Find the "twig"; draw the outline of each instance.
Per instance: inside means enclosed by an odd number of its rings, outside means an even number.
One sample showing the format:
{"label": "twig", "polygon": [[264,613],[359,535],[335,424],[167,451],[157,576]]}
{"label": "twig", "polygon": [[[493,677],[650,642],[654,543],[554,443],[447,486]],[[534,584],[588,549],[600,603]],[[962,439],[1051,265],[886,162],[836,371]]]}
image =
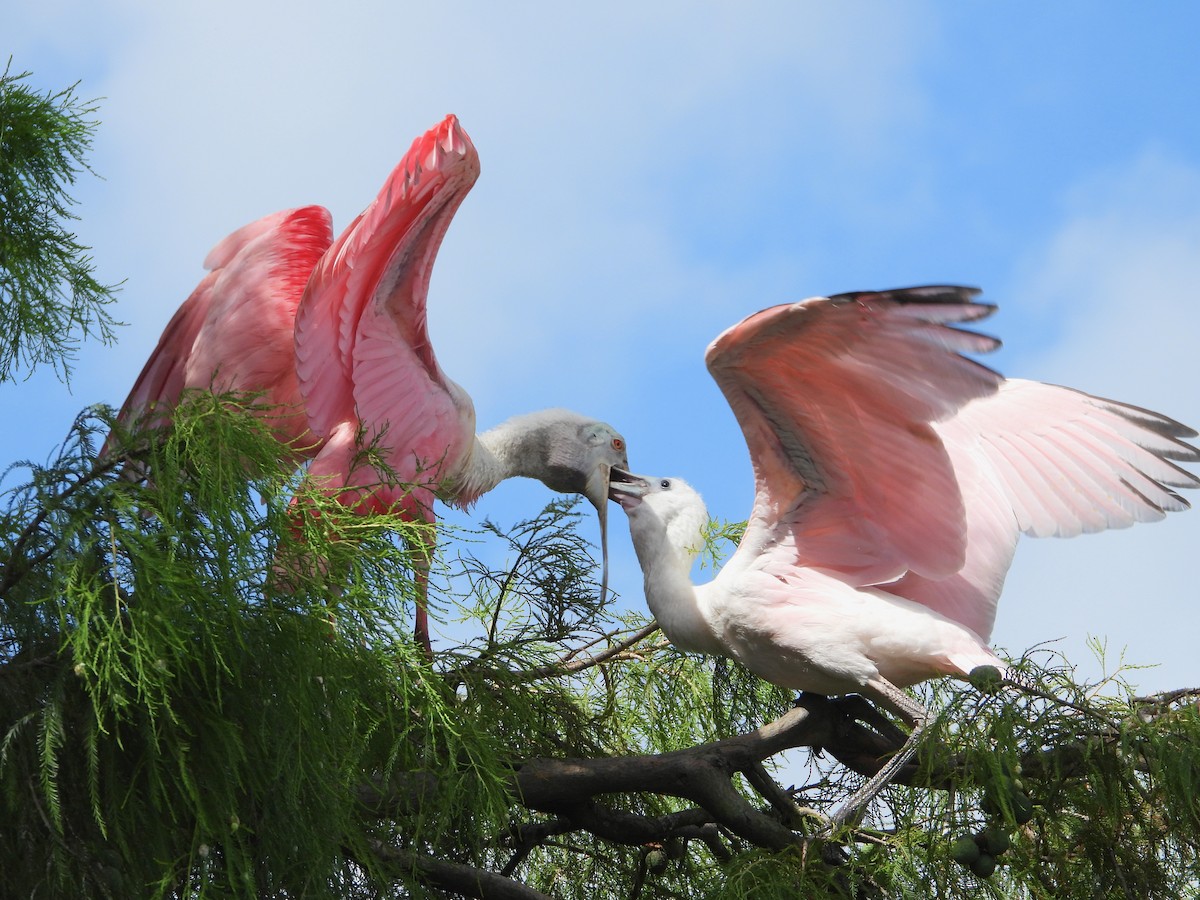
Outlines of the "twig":
{"label": "twig", "polygon": [[[576,673],[606,662],[622,654],[658,629],[658,622],[651,622],[624,640],[598,653],[577,659],[573,658],[584,648],[577,648],[554,663],[511,674],[511,680],[517,682]],[[616,632],[606,636],[615,636]]]}
{"label": "twig", "polygon": [[[62,503],[85,486],[115,468],[122,461],[118,459],[110,459],[103,462],[99,462],[60,492],[42,503],[42,508],[27,524],[11,545],[7,563],[3,568],[3,577],[0,577],[0,596],[4,596],[25,574],[50,557],[57,548],[53,548],[39,555],[32,560],[32,565],[18,566],[17,561],[24,552],[25,546],[50,515],[60,507]],[[29,559],[20,562],[30,563]]]}
{"label": "twig", "polygon": [[756,762],[745,770],[744,774],[750,784],[783,818],[783,823],[794,829],[800,828],[805,817],[804,810],[795,802],[794,798],[773,779],[761,762]]}
{"label": "twig", "polygon": [[1194,698],[1200,698],[1200,688],[1186,688],[1161,692],[1156,694],[1134,697],[1130,701],[1132,705],[1139,708],[1139,717],[1145,720],[1147,715],[1140,713],[1140,708],[1149,707],[1153,709],[1153,713],[1148,714],[1151,719],[1156,717],[1175,704],[1184,699],[1190,700]]}

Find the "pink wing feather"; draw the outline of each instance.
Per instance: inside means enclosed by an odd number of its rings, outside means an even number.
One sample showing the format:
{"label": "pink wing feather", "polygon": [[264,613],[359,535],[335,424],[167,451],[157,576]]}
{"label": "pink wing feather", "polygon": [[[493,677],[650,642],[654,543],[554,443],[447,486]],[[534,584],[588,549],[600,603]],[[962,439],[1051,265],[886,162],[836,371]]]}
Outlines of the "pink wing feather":
{"label": "pink wing feather", "polygon": [[118,419],[128,425],[139,415],[153,411],[167,413],[183,392],[185,385],[185,373],[188,360],[211,303],[212,286],[217,277],[216,273],[208,273],[171,318],[123,404]]}
{"label": "pink wing feather", "polygon": [[1188,508],[1188,503],[1170,488],[1196,488],[1200,480],[1170,460],[1197,461],[1197,451],[1181,438],[1197,436],[1193,430],[1160,414],[1055,385],[1015,379],[1005,382],[1000,392],[986,401],[967,406],[958,417],[941,428],[949,445],[974,445],[1000,474],[1021,532],[1035,537],[1068,537],[1162,519],[1167,513]]}
{"label": "pink wing feather", "polygon": [[949,579],[933,580],[911,573],[886,590],[922,603],[970,627],[986,641],[992,630],[997,602],[1020,535],[1067,537],[1161,519],[1169,512],[1185,510],[1189,504],[1171,488],[1197,488],[1200,480],[1170,460],[1199,461],[1200,453],[1181,439],[1196,436],[1193,430],[1159,414],[1059,386],[1015,379],[1006,381],[995,394],[967,405],[957,416],[935,426],[950,453],[968,502],[967,560],[961,570]]}
{"label": "pink wing feather", "polygon": [[902,291],[840,295],[771,308],[752,316],[720,335],[710,346],[705,359],[746,435],[756,479],[756,498],[751,527],[789,528],[801,565],[834,570],[855,584],[887,582],[911,570],[937,579],[957,572],[965,560],[966,512],[952,462],[933,426],[971,401],[995,393],[1002,377],[961,354],[994,350],[997,340],[951,327],[989,315],[993,307],[971,302],[976,290],[930,286]]}
{"label": "pink wing feather", "polygon": [[[217,244],[206,258],[205,265],[210,271],[171,319],[122,407],[119,418],[127,424],[137,415],[156,409],[166,414],[187,388],[262,392],[264,404],[294,407],[299,401],[292,357],[292,330],[297,307],[312,269],[333,239],[329,213],[320,206],[311,206],[274,213],[240,228]],[[280,436],[286,440],[297,438],[307,430],[300,415],[280,420]]]}
{"label": "pink wing feather", "polygon": [[370,439],[385,432],[390,464],[401,481],[434,483],[451,474],[474,438],[474,413],[468,396],[440,370],[427,331],[426,300],[433,262],[453,215],[479,175],[479,159],[471,142],[452,114],[416,141],[385,182],[377,197],[338,239],[313,272],[295,322],[296,367],[312,430],[322,437],[337,436],[329,455],[314,462],[313,474],[331,479],[334,487],[360,477],[348,471],[354,435],[361,424]]}

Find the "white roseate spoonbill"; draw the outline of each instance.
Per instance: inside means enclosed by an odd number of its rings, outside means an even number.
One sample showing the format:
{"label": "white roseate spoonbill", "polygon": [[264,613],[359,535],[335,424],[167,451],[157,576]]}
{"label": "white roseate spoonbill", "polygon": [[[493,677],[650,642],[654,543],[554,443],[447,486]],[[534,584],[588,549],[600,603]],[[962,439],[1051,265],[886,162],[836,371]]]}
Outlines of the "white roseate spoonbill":
{"label": "white roseate spoonbill", "polygon": [[693,586],[688,570],[708,513],[699,494],[682,480],[613,472],[609,495],[625,509],[644,578],[647,603],[666,635],[682,649],[731,657],[774,685],[827,695],[862,694],[898,715],[913,727],[904,748],[833,816],[831,828],[849,821],[909,759],[927,723],[927,710],[900,689],[937,676],[965,676],[978,666],[1006,667],[988,646],[1000,592],[1020,535],[1069,536],[1160,519],[1189,505],[1174,489],[1200,487],[1200,479],[1172,461],[1200,462],[1200,451],[1184,441],[1197,432],[1159,414],[1055,385],[1005,378],[963,355],[994,350],[998,340],[953,326],[985,317],[995,308],[974,301],[975,288],[934,286],[810,299],[761,311],[722,333],[708,348],[705,359],[745,434],[755,477],[755,499],[744,536],[733,555],[708,584]]}
{"label": "white roseate spoonbill", "polygon": [[[328,211],[313,206],[274,215],[235,232],[210,253],[206,264],[213,269],[171,321],[122,410],[123,419],[175,403],[184,388],[263,391],[265,402],[284,405],[275,430],[311,461],[308,474],[338,499],[363,511],[391,510],[433,525],[435,498],[465,509],[507,477],[538,478],[554,491],[584,494],[600,513],[604,593],[607,589],[607,492],[610,467],[628,467],[624,438],[609,425],[564,409],[550,409],[518,416],[476,436],[472,399],[439,368],[427,331],[426,302],[433,262],[452,217],[480,173],[477,151],[452,114],[415,141],[371,203],[332,243]],[[429,647],[423,566],[418,565],[417,639]],[[391,471],[388,478],[361,462],[361,449],[373,442]],[[305,419],[285,414],[299,408]]]}

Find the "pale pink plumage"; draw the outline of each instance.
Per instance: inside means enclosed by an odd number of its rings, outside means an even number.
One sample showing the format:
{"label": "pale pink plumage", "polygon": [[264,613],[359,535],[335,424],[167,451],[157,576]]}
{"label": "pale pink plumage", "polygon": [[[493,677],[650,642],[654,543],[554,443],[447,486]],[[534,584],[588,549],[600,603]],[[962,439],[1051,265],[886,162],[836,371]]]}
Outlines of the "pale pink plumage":
{"label": "pale pink plumage", "polygon": [[744,431],[755,475],[756,496],[745,534],[733,556],[709,584],[692,587],[684,547],[695,541],[706,514],[698,494],[680,480],[630,476],[627,484],[613,483],[611,496],[625,507],[646,581],[647,600],[667,636],[686,649],[729,655],[775,684],[825,694],[864,693],[919,724],[925,711],[896,688],[940,675],[964,675],[977,665],[1003,665],[987,645],[1001,589],[1020,534],[1067,536],[1154,520],[1188,505],[1172,488],[1195,488],[1200,480],[1171,461],[1200,462],[1200,452],[1183,440],[1197,433],[1161,415],[1053,385],[1005,379],[963,355],[997,348],[994,339],[952,326],[987,316],[993,308],[970,300],[978,291],[952,287],[930,287],[812,299],[759,312],[724,332],[709,347],[705,359]]}

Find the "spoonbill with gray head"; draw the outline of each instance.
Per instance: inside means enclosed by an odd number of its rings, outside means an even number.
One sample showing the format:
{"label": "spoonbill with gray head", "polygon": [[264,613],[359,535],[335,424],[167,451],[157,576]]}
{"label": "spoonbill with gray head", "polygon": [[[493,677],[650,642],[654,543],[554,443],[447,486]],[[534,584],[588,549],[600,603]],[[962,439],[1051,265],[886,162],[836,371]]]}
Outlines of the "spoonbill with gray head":
{"label": "spoonbill with gray head", "polygon": [[[300,459],[310,458],[309,476],[331,494],[360,511],[397,511],[407,519],[435,524],[434,498],[465,509],[507,477],[535,477],[557,492],[584,494],[599,512],[603,562],[602,593],[607,585],[607,488],[610,467],[628,465],[624,438],[609,425],[564,409],[550,409],[517,416],[477,436],[472,398],[439,367],[427,330],[426,303],[433,264],[450,221],[480,173],[478,153],[456,118],[451,114],[414,142],[370,204],[334,242],[328,212],[319,205],[276,213],[239,230],[217,245],[205,262],[211,270],[168,325],[119,414],[124,422],[175,406],[185,388],[259,392],[276,432]],[[429,647],[424,565],[418,564],[417,640]],[[362,449],[371,443],[379,450],[390,472],[382,473],[363,460]],[[427,559],[433,534],[427,530],[421,550]]]}

